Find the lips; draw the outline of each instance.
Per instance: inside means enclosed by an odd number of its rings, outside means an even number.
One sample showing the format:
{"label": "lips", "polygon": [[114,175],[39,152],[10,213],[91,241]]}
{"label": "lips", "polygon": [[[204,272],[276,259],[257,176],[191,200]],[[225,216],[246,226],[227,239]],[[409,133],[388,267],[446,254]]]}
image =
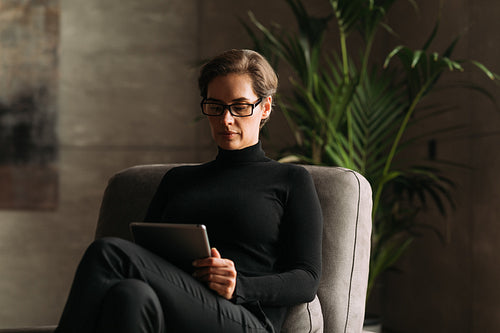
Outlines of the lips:
{"label": "lips", "polygon": [[229,138],[234,136],[238,134],[236,131],[223,131],[219,133],[221,135],[225,137],[228,137]]}

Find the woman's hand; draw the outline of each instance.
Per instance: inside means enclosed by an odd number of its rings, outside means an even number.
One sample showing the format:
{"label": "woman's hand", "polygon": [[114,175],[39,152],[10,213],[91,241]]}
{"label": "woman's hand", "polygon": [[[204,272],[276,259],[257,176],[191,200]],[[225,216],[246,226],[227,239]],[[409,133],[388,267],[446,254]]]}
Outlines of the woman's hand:
{"label": "woman's hand", "polygon": [[193,264],[195,271],[193,275],[198,280],[206,283],[208,287],[216,292],[221,296],[229,300],[233,297],[234,289],[235,291],[237,273],[233,261],[221,258],[220,253],[215,248],[211,248],[211,257],[202,259],[195,260]]}

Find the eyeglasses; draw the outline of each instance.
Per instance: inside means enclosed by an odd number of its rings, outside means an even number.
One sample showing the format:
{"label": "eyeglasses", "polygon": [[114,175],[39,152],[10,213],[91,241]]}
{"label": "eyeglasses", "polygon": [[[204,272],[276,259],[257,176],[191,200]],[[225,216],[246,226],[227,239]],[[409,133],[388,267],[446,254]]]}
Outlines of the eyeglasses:
{"label": "eyeglasses", "polygon": [[263,101],[261,97],[257,102],[252,104],[250,103],[236,103],[228,105],[224,104],[211,102],[207,102],[206,99],[202,99],[201,105],[202,113],[208,116],[219,116],[223,114],[226,108],[227,108],[232,116],[237,117],[247,117],[252,116],[255,108]]}

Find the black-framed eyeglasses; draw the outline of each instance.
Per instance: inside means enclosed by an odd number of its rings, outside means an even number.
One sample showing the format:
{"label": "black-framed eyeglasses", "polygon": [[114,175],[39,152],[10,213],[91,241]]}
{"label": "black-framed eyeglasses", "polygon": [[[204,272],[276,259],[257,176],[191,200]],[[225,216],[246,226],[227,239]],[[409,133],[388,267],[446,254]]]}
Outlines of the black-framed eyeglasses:
{"label": "black-framed eyeglasses", "polygon": [[213,102],[208,101],[205,99],[202,100],[201,105],[202,113],[208,116],[219,116],[223,114],[226,108],[228,109],[231,115],[235,117],[247,117],[252,116],[255,108],[263,101],[261,97],[257,102],[253,103],[242,103],[224,104]]}

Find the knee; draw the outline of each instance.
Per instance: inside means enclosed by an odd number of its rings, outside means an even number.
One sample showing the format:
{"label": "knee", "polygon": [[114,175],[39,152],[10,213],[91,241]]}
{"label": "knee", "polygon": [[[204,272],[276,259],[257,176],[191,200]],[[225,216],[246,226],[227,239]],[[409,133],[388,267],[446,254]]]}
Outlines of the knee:
{"label": "knee", "polygon": [[129,242],[129,241],[116,237],[103,237],[105,238],[100,238],[95,240],[90,244],[89,249],[93,249],[104,250],[111,248],[118,247],[118,248]]}
{"label": "knee", "polygon": [[120,258],[123,258],[124,249],[126,248],[126,242],[128,241],[118,238],[104,238],[98,239],[91,243],[86,250],[84,254],[80,263],[80,267],[84,268],[85,267],[95,268],[103,265],[107,265],[116,261]]}
{"label": "knee", "polygon": [[116,306],[125,306],[133,304],[137,307],[143,307],[153,309],[161,309],[160,303],[155,291],[146,283],[137,279],[126,279],[116,283],[107,293],[106,299]]}
{"label": "knee", "polygon": [[159,300],[155,292],[149,285],[142,281],[137,279],[126,279],[118,282],[111,287],[106,294],[101,306],[100,321],[98,332],[107,332],[111,331],[116,332],[164,332],[164,322],[163,311]]}
{"label": "knee", "polygon": [[127,242],[126,240],[114,237],[104,237],[106,238],[101,238],[94,241],[90,244],[85,253],[85,256],[92,256],[90,257],[97,256],[108,253],[114,253],[118,251],[124,247]]}

